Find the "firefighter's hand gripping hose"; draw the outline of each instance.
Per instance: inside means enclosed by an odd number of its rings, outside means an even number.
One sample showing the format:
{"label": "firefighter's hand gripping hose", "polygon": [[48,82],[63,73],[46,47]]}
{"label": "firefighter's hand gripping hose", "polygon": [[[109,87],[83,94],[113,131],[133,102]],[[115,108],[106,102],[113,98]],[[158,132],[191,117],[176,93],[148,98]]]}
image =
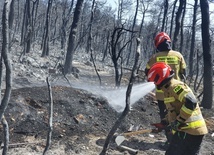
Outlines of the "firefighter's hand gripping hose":
{"label": "firefighter's hand gripping hose", "polygon": [[170,124],[171,129],[177,131],[179,130],[182,123],[177,120],[176,120]]}

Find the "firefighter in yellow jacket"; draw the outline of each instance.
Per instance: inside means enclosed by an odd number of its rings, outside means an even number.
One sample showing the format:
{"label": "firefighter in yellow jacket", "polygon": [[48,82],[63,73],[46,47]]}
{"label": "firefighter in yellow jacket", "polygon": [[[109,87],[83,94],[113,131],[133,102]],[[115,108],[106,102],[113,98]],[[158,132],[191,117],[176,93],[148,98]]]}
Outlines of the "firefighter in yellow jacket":
{"label": "firefighter in yellow jacket", "polygon": [[[186,65],[185,61],[181,53],[176,51],[172,50],[171,45],[171,40],[169,36],[164,32],[161,32],[157,34],[154,40],[155,40],[155,45],[157,53],[152,56],[148,62],[145,69],[146,76],[150,68],[154,63],[159,62],[164,62],[170,66],[174,71],[175,73],[174,78],[180,80],[185,77],[185,73]],[[166,111],[166,107],[164,103],[164,98],[163,91],[157,88],[156,89],[156,97],[158,105],[160,118],[161,119],[161,123],[165,124],[165,120],[164,119],[167,112]],[[167,136],[167,141],[164,146],[161,147],[165,150],[169,143],[171,138],[171,134],[169,131],[165,130],[166,138]]]}
{"label": "firefighter in yellow jacket", "polygon": [[[164,32],[161,32],[157,34],[155,38],[155,45],[157,53],[152,56],[149,60],[146,66],[145,70],[146,76],[150,68],[154,63],[159,62],[164,62],[170,66],[175,72],[175,79],[176,79],[180,80],[185,74],[186,64],[184,59],[181,53],[176,51],[172,50],[171,45],[171,40],[169,36]],[[164,117],[165,119],[166,112],[166,108],[164,104],[164,99],[162,90],[156,89],[156,98],[157,100],[160,113],[159,112],[161,121]]]}
{"label": "firefighter in yellow jacket", "polygon": [[159,62],[153,65],[150,69],[147,76],[148,77],[148,81],[152,82],[160,89],[164,92],[164,102],[166,106],[167,112],[167,119],[169,126],[174,132],[169,146],[167,150],[165,155],[198,155],[201,143],[204,136],[208,132],[205,121],[203,117],[197,100],[191,89],[187,85],[181,81],[174,79],[175,74],[171,67],[165,63]]}

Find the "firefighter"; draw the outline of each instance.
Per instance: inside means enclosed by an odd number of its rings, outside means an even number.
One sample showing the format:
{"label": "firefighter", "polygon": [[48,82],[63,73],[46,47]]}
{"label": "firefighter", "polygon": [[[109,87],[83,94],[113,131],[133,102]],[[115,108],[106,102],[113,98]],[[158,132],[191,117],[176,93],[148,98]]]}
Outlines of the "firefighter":
{"label": "firefighter", "polygon": [[200,146],[202,142],[204,135],[208,133],[208,129],[207,129],[205,121],[203,117],[197,100],[191,89],[183,82],[175,79],[175,73],[170,66],[163,62],[156,62],[150,69],[147,76],[149,82],[154,82],[158,89],[162,90],[164,94],[164,102],[166,106],[167,112],[166,119],[169,124],[169,126],[174,132],[169,146],[166,151],[165,155],[198,155],[199,153]]}
{"label": "firefighter", "polygon": [[[164,62],[168,64],[174,71],[175,73],[174,78],[179,80],[184,79],[185,75],[186,64],[184,59],[181,53],[176,51],[172,50],[171,45],[171,40],[169,36],[164,32],[161,32],[157,34],[154,40],[155,40],[155,46],[157,53],[152,56],[147,63],[145,70],[145,72],[146,76],[150,68],[154,63],[159,62]],[[166,111],[166,107],[164,103],[164,99],[162,90],[156,88],[156,97],[159,110],[160,120],[161,118],[161,124],[162,122],[165,126],[165,121],[164,119],[167,112]],[[165,130],[167,139],[166,145],[162,146],[165,150],[170,140],[170,132]]]}

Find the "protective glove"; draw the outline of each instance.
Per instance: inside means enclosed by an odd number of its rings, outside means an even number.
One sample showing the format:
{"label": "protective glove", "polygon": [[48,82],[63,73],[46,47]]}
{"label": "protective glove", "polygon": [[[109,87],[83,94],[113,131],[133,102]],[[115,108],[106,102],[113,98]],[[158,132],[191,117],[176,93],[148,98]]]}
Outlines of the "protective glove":
{"label": "protective glove", "polygon": [[160,123],[164,126],[168,126],[170,124],[164,119],[162,119]]}
{"label": "protective glove", "polygon": [[171,129],[177,131],[180,129],[182,123],[177,120],[176,120],[170,124]]}

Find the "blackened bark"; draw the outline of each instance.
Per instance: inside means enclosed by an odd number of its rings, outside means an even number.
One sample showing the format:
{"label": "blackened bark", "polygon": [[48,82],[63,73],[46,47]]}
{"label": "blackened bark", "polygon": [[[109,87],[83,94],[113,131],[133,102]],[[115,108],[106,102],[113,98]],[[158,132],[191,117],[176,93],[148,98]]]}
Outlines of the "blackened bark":
{"label": "blackened bark", "polygon": [[9,50],[11,48],[12,44],[12,28],[14,21],[14,0],[11,0],[10,10],[9,15]]}
{"label": "blackened bark", "polygon": [[109,31],[106,32],[107,34],[106,44],[103,54],[102,62],[104,62],[108,52],[109,47],[109,43],[110,33]]}
{"label": "blackened bark", "polygon": [[25,54],[30,52],[31,43],[32,31],[31,19],[30,6],[30,1],[28,0],[26,0],[25,5],[23,20],[22,29],[21,42],[21,46],[22,44],[24,48],[22,54],[22,55],[26,55]]}
{"label": "blackened bark", "polygon": [[183,48],[184,40],[184,24],[186,9],[186,0],[184,1],[184,5],[183,9],[184,7],[181,21],[181,31],[180,35],[181,33],[180,37],[181,36],[180,43],[180,47],[179,50],[180,48],[179,52],[182,53],[183,53],[184,46]]}
{"label": "blackened bark", "polygon": [[164,12],[162,24],[161,30],[162,32],[165,31],[165,25],[167,16],[168,8],[168,4],[169,6],[168,1],[169,0],[165,0],[164,5]]}
{"label": "blackened bark", "polygon": [[192,77],[193,75],[193,68],[194,64],[193,62],[195,50],[195,40],[196,28],[197,16],[198,4],[198,0],[195,0],[194,7],[193,17],[192,26],[192,32],[191,41],[191,45],[189,59],[189,76]]}
{"label": "blackened bark", "polygon": [[[131,38],[133,38],[134,34],[134,30],[137,18],[138,9],[139,5],[139,0],[137,0],[136,4],[137,3],[136,5],[135,14],[133,22],[132,29]],[[132,41],[130,42],[129,51],[128,53],[126,65],[130,64],[129,63],[130,58],[132,51]]]}
{"label": "blackened bark", "polygon": [[44,155],[46,154],[51,144],[52,133],[53,129],[53,98],[51,85],[49,81],[49,79],[47,76],[46,80],[48,88],[49,96],[49,104],[48,111],[49,115],[48,130],[46,145],[45,150],[44,148],[43,155]]}
{"label": "blackened bark", "polygon": [[0,106],[0,120],[1,120],[7,107],[10,98],[11,92],[12,80],[11,65],[10,60],[11,60],[8,55],[9,49],[8,51],[9,45],[9,27],[8,23],[9,13],[10,8],[11,0],[5,0],[2,16],[2,51],[1,55],[3,59],[6,70],[6,87],[3,98],[2,98]]}
{"label": "blackened bark", "polygon": [[77,27],[79,22],[81,12],[83,4],[83,1],[85,0],[78,0],[76,4],[76,7],[74,13],[74,17],[71,28],[69,36],[68,45],[67,49],[66,58],[64,66],[64,74],[67,74],[72,72],[72,64],[74,52],[74,50],[76,42]]}
{"label": "blackened bark", "polygon": [[213,75],[212,62],[211,44],[210,44],[211,42],[209,29],[210,25],[209,6],[208,1],[206,0],[200,0],[200,4],[202,17],[202,27],[201,25],[202,33],[202,39],[203,51],[204,69],[204,78],[203,85],[204,83],[203,93],[204,91],[202,102],[202,106],[205,108],[210,109],[212,108],[213,96],[213,88],[212,77]]}
{"label": "blackened bark", "polygon": [[[115,28],[111,37],[111,43],[110,41],[111,46],[110,55],[114,66],[115,74],[115,86],[118,87],[120,86],[122,75],[122,71],[120,75],[119,70],[119,59],[121,59],[120,61],[122,62],[122,55],[124,48],[129,44],[127,43],[131,42],[131,39],[124,43],[124,46],[123,44],[121,48],[120,45],[120,40],[122,36],[122,34],[128,32],[126,31],[131,32],[133,31],[128,30],[123,28],[123,25],[122,28]],[[121,63],[121,68],[122,66],[122,65]]]}
{"label": "blackened bark", "polygon": [[[62,19],[62,23],[60,32],[61,44],[61,49],[64,49],[65,48],[66,38],[66,28],[69,21],[69,17],[71,16],[71,12],[73,7],[74,0],[72,0],[71,3],[68,13],[66,15],[66,11],[65,9],[63,10]],[[68,5],[66,2],[64,5]],[[64,6],[62,5],[62,7],[66,7]]]}
{"label": "blackened bark", "polygon": [[32,29],[31,20],[30,5],[30,1],[27,0],[26,3],[27,3],[27,7],[26,14],[27,12],[26,21],[26,27],[25,36],[24,41],[25,39],[24,43],[25,41],[24,46],[24,51],[25,49],[24,53],[29,53],[30,51],[31,44],[32,34]]}
{"label": "blackened bark", "polygon": [[180,29],[181,21],[181,16],[183,8],[184,2],[184,0],[179,0],[180,4],[179,5],[178,10],[176,14],[176,25],[174,34],[172,47],[173,49],[177,49],[178,37]]}
{"label": "blackened bark", "polygon": [[48,3],[47,11],[46,15],[45,28],[45,32],[44,32],[45,34],[44,39],[42,45],[43,45],[42,48],[42,53],[41,57],[44,57],[49,55],[49,33],[50,17],[52,5],[52,0],[49,0]]}
{"label": "blackened bark", "polygon": [[170,31],[169,35],[171,39],[172,37],[172,31],[174,23],[174,20],[175,8],[178,0],[175,0],[173,7],[173,9],[171,19]]}
{"label": "blackened bark", "polygon": [[[4,145],[2,153],[4,155],[6,155],[8,150],[9,140],[9,129],[8,124],[5,118],[4,117],[4,113],[7,107],[10,97],[11,93],[12,79],[11,67],[10,60],[11,60],[8,55],[9,51],[9,15],[11,4],[11,0],[5,0],[2,15],[2,48],[1,57],[1,61],[0,82],[3,82],[2,81],[2,67],[3,69],[2,63],[3,65],[2,61],[3,59],[6,70],[6,80],[5,78],[6,83],[6,87],[3,98],[2,98],[0,94],[0,102],[1,100],[0,109],[0,119],[3,125],[4,133]],[[3,84],[1,83],[0,85],[0,86]],[[1,87],[0,88],[1,91]]]}

